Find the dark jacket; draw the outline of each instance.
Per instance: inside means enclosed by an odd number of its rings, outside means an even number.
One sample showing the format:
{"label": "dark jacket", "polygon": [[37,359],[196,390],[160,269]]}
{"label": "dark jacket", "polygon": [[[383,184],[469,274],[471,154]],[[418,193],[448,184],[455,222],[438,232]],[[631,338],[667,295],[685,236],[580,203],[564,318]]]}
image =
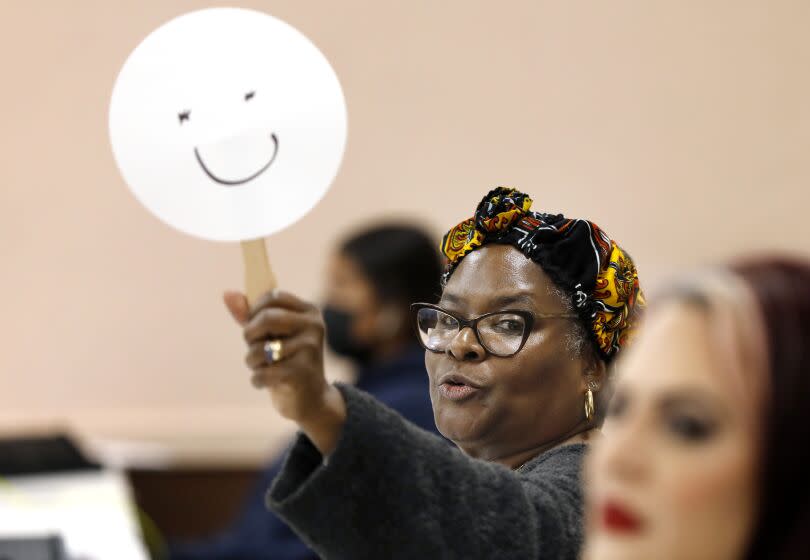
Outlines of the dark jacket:
{"label": "dark jacket", "polygon": [[[280,472],[283,460],[279,459],[270,464],[261,475],[234,524],[225,532],[212,539],[186,543],[174,543],[171,547],[170,556],[171,560],[298,560],[318,558],[274,513],[268,511],[265,502],[265,494],[272,481]],[[424,349],[413,348],[389,363],[364,368],[359,374],[357,386],[400,413],[418,426],[436,432],[429,396],[427,377],[424,364]]]}
{"label": "dark jacket", "polygon": [[584,444],[567,445],[542,454],[514,472],[500,465],[473,459],[448,446],[439,438],[416,427],[367,394],[350,387],[339,385],[347,403],[347,419],[340,441],[326,462],[307,437],[300,435],[267,496],[268,506],[287,522],[321,557],[330,560],[393,559],[425,560],[432,559],[546,559],[561,560],[577,558],[582,540],[582,498],[579,472],[585,449]]}

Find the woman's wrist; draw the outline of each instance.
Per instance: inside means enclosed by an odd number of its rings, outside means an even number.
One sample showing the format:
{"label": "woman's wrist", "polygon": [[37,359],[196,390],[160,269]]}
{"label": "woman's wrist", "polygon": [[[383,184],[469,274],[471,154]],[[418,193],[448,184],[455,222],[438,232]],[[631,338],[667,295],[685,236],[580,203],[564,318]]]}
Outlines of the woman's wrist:
{"label": "woman's wrist", "polygon": [[325,389],[320,403],[312,408],[311,412],[297,422],[301,430],[312,442],[322,455],[327,456],[334,451],[341,436],[347,415],[347,410],[345,400],[341,392],[334,385],[328,384]]}

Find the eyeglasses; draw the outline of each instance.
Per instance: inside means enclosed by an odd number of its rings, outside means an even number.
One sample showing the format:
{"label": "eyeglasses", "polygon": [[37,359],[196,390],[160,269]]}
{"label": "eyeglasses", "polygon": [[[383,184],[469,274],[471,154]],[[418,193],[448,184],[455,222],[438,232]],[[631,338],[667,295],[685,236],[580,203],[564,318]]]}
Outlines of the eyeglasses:
{"label": "eyeglasses", "polygon": [[427,350],[437,353],[444,353],[461,330],[468,327],[472,329],[481,345],[488,353],[500,357],[506,357],[516,354],[524,346],[536,318],[577,318],[575,313],[561,313],[557,314],[545,313],[539,314],[524,310],[505,310],[486,314],[467,320],[435,305],[426,303],[413,303],[411,307],[419,342]]}

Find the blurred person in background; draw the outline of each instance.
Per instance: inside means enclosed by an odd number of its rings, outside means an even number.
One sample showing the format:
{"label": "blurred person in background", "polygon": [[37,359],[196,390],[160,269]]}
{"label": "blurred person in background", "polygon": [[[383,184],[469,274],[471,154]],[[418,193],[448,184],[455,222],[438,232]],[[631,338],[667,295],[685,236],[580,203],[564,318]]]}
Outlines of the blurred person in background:
{"label": "blurred person in background", "polygon": [[581,460],[600,423],[610,362],[631,339],[643,298],[632,259],[591,221],[531,211],[531,198],[515,189],[499,187],[485,195],[471,217],[449,231],[441,245],[448,262],[440,304],[418,303],[412,307],[430,381],[429,391],[438,430],[457,445],[458,450],[415,426],[379,400],[350,386],[325,381],[322,344],[324,323],[318,308],[287,292],[275,291],[261,297],[249,315],[243,295],[229,294],[225,302],[244,330],[254,382],[266,386],[279,413],[297,422],[301,433],[269,490],[267,504],[324,558],[578,559],[582,540],[583,502],[580,480]]}
{"label": "blurred person in background", "polygon": [[[441,266],[436,244],[420,229],[407,225],[381,225],[356,234],[345,240],[331,259],[325,279],[325,304],[323,308],[327,344],[337,354],[353,361],[358,369],[356,387],[374,396],[420,428],[436,432],[429,396],[423,351],[414,336],[410,322],[409,304],[414,301],[434,301],[438,297]],[[282,459],[270,463],[259,479],[234,524],[224,533],[208,540],[172,544],[170,557],[175,560],[257,560],[261,559],[286,560],[316,558],[315,554],[274,514],[265,507],[265,496],[270,483],[282,469]]]}
{"label": "blurred person in background", "polygon": [[636,346],[623,359],[601,441],[596,444],[587,462],[588,512],[586,558],[590,560],[729,560],[752,559],[786,560],[810,558],[810,425],[806,416],[810,402],[810,261],[784,258],[759,258],[690,278],[677,285],[655,304]]}

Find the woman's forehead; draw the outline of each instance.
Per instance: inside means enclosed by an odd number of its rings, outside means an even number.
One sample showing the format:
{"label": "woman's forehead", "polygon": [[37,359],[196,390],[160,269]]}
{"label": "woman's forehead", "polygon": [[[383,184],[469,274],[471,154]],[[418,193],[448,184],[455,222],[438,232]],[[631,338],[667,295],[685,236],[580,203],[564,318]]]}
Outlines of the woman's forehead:
{"label": "woman's forehead", "polygon": [[635,387],[639,391],[654,393],[680,391],[688,388],[701,389],[720,393],[724,392],[724,380],[719,371],[718,357],[713,350],[713,337],[706,314],[699,309],[683,303],[675,302],[665,304],[647,317],[639,337],[618,365],[619,384]]}
{"label": "woman's forehead", "polygon": [[513,283],[523,284],[523,288],[547,283],[548,279],[540,266],[511,245],[491,244],[472,252],[463,259],[455,270],[448,283],[452,282],[456,284],[467,283],[473,279],[486,279],[488,284],[493,286],[506,285]]}
{"label": "woman's forehead", "polygon": [[690,305],[676,302],[666,304],[648,317],[637,340],[617,365],[616,393],[630,396],[636,403],[643,403],[642,408],[657,410],[663,407],[697,406],[708,409],[720,417],[739,422],[740,426],[758,417],[755,409],[734,389],[729,385],[728,376],[721,371],[724,365],[714,348],[710,322],[704,312]]}
{"label": "woman's forehead", "polygon": [[450,302],[461,307],[496,307],[514,303],[523,303],[550,312],[564,310],[562,303],[555,293],[554,286],[549,278],[538,264],[527,258],[517,249],[508,245],[488,245],[466,256],[453,273],[448,281],[442,296],[442,302],[446,303]]}

